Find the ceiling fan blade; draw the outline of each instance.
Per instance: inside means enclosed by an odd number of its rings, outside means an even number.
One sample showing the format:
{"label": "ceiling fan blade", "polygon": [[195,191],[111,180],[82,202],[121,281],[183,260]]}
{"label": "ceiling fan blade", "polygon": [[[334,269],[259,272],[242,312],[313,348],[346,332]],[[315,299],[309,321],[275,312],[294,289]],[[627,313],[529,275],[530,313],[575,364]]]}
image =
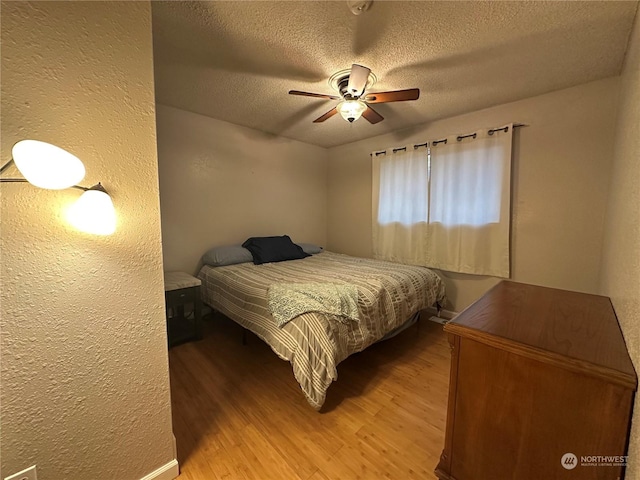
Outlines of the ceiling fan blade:
{"label": "ceiling fan blade", "polygon": [[290,90],[288,93],[292,95],[306,96],[311,97],[327,99],[336,100],[341,100],[341,98],[337,96],[322,94],[313,93],[294,90]]}
{"label": "ceiling fan blade", "polygon": [[362,116],[372,124],[374,124],[378,123],[384,119],[382,116],[371,107],[367,105],[367,109],[362,113]]}
{"label": "ceiling fan blade", "polygon": [[349,76],[349,80],[347,89],[347,93],[351,95],[352,97],[357,98],[363,93],[366,87],[370,72],[370,69],[361,65],[353,64]]}
{"label": "ceiling fan blade", "polygon": [[368,103],[384,103],[402,101],[418,100],[420,94],[420,90],[416,88],[412,89],[400,90],[395,91],[371,93],[366,95],[364,101]]}
{"label": "ceiling fan blade", "polygon": [[323,122],[337,113],[337,108],[334,107],[334,108],[329,111],[323,115],[313,121],[313,123],[319,123]]}

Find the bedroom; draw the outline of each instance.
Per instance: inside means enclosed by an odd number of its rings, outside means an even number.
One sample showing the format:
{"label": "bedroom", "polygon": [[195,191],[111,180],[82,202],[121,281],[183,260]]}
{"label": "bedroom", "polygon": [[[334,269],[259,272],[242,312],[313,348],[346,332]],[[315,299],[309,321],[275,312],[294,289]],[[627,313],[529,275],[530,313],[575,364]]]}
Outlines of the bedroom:
{"label": "bedroom", "polygon": [[[295,240],[316,242],[338,252],[370,257],[371,179],[367,162],[371,151],[425,141],[440,135],[513,121],[529,125],[518,130],[514,144],[519,150],[518,215],[514,221],[513,271],[515,280],[611,295],[634,360],[637,362],[637,217],[637,184],[637,109],[638,19],[623,68],[624,47],[618,54],[618,63],[611,72],[553,92],[539,92],[492,107],[453,112],[424,126],[326,149],[266,134],[163,105],[157,106],[157,148],[151,37],[151,7],[143,3],[114,9],[72,3],[53,12],[41,5],[23,6],[3,2],[2,159],[10,158],[13,142],[32,136],[69,148],[86,162],[88,182],[109,184],[119,217],[118,235],[101,239],[77,234],[58,212],[75,198],[72,192],[53,192],[12,185],[2,186],[3,376],[3,476],[35,463],[52,478],[62,468],[75,478],[141,478],[173,458],[162,295],[162,253],[165,268],[195,272],[200,255],[213,244],[241,241],[250,236],[289,233]],[[459,310],[484,293],[494,280],[452,275],[448,282],[452,310]],[[199,163],[174,165],[162,160],[175,149],[183,150],[185,138],[203,143],[187,157],[230,159],[210,165],[211,180],[203,181]],[[191,195],[226,209],[224,218],[204,223]],[[264,221],[260,194],[276,194],[275,205],[284,212],[276,221]],[[401,121],[415,107],[397,104],[384,111],[388,124]],[[303,125],[315,118],[302,98],[293,109],[305,113],[291,123]],[[240,195],[253,207],[250,227],[238,217]],[[286,88],[271,101],[291,102],[286,90],[305,86],[287,78]],[[89,48],[91,60],[78,65],[74,60]],[[567,228],[565,206],[576,214]],[[338,117],[330,128],[348,130]],[[39,435],[32,431],[46,424],[49,433]],[[163,202],[161,247],[159,202]],[[265,183],[273,188],[261,192],[254,189]],[[260,106],[260,99],[252,96],[253,108]],[[271,161],[268,169],[255,158]],[[46,370],[46,376],[38,376],[36,367]],[[550,273],[547,264],[562,266]],[[46,58],[44,67],[32,59]],[[305,156],[305,167],[295,160]],[[46,402],[36,392],[47,392]],[[132,390],[129,379],[140,385]],[[189,204],[194,210],[181,214]],[[305,184],[303,204],[300,189]]]}

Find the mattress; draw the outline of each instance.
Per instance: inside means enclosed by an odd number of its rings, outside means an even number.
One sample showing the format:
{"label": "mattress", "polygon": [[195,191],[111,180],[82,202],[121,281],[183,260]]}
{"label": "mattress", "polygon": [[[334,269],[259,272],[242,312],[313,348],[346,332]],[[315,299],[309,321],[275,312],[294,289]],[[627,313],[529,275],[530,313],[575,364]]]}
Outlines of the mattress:
{"label": "mattress", "polygon": [[[202,284],[202,296],[205,303],[254,333],[267,343],[278,356],[292,364],[294,375],[310,405],[319,410],[324,402],[329,385],[338,378],[337,365],[351,354],[359,352],[399,327],[421,310],[444,300],[444,285],[439,276],[428,268],[354,257],[325,251],[304,259],[257,265],[246,263],[219,267],[203,266],[199,274]],[[321,282],[354,285],[358,290],[359,321],[345,321],[333,315],[316,312],[304,313],[278,328],[268,306],[268,289],[271,284]]]}

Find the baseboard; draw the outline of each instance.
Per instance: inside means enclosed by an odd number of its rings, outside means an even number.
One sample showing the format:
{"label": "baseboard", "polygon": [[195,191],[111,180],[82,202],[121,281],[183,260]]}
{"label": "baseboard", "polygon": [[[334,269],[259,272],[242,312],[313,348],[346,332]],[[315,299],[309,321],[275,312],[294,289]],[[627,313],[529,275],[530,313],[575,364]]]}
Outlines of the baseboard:
{"label": "baseboard", "polygon": [[445,323],[454,318],[458,313],[458,312],[443,309],[438,313],[436,308],[431,307],[424,310],[427,316],[426,319],[433,321],[437,323]]}
{"label": "baseboard", "polygon": [[427,318],[427,320],[432,322],[444,325],[445,324],[449,321],[448,320],[442,317],[438,317],[433,315]]}
{"label": "baseboard", "polygon": [[177,460],[174,459],[152,472],[142,478],[141,480],[173,480],[179,476],[179,465]]}
{"label": "baseboard", "polygon": [[174,434],[172,434],[172,439],[173,453],[174,459],[177,458],[177,444],[176,439]]}

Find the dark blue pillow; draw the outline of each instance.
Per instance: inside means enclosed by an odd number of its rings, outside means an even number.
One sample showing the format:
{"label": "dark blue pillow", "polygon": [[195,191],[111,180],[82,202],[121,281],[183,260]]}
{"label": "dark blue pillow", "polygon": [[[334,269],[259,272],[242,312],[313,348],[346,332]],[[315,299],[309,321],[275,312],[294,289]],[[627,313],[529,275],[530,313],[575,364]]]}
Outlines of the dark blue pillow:
{"label": "dark blue pillow", "polygon": [[311,256],[304,252],[302,248],[293,242],[287,234],[283,236],[263,237],[251,237],[244,242],[242,246],[251,252],[253,259],[253,263],[257,265],[272,262],[277,262],[289,260],[300,259]]}

